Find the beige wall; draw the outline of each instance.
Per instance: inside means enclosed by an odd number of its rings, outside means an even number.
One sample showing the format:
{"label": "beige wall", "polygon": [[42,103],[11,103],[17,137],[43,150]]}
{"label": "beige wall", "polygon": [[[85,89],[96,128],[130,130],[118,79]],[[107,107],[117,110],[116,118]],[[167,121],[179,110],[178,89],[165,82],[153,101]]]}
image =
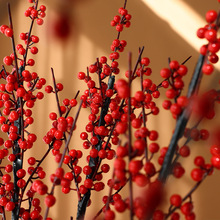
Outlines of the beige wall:
{"label": "beige wall", "polygon": [[[34,28],[34,33],[40,37],[39,52],[36,56],[36,66],[30,69],[33,71],[37,71],[40,76],[46,78],[48,83],[52,84],[50,68],[53,67],[56,75],[56,81],[64,84],[64,91],[60,96],[60,101],[64,98],[73,98],[78,89],[83,92],[82,82],[77,80],[77,73],[80,71],[86,71],[87,66],[96,61],[96,57],[109,54],[111,42],[117,35],[116,31],[109,24],[119,7],[123,5],[123,0],[87,0],[75,1],[50,0],[46,1],[42,1],[47,7],[47,15],[44,26]],[[160,18],[141,0],[128,0],[128,11],[133,15],[131,28],[127,29],[122,33],[121,38],[129,41],[125,51],[121,56],[120,61],[121,72],[123,73],[127,68],[127,53],[131,50],[134,64],[137,56],[139,47],[145,46],[144,56],[150,57],[151,61],[150,66],[153,70],[152,78],[156,83],[160,83],[159,73],[160,69],[167,66],[168,58],[184,61],[188,56],[193,55],[187,64],[189,71],[189,75],[185,78],[188,82],[193,71],[198,55],[194,47],[173,30],[170,24]],[[220,178],[220,173],[216,171],[215,175],[209,177],[193,196],[196,212],[199,220],[216,220],[220,218],[218,209],[220,192],[218,185]],[[33,131],[38,134],[38,142],[29,155],[42,154],[46,151],[46,147],[41,140],[45,132],[50,129],[50,125],[48,117],[49,112],[56,111],[55,95],[51,95],[46,95],[45,99],[36,103],[35,121]],[[75,216],[77,201],[72,192],[68,196],[64,196],[60,193],[60,189],[58,186],[56,190],[57,198],[57,206],[51,209],[50,215],[54,220],[63,219],[69,219],[70,214]],[[157,129],[161,134],[159,140],[162,146],[168,145],[174,124],[169,112],[162,112],[160,116],[149,119],[148,124],[151,129]],[[22,32],[28,31],[29,20],[23,16],[24,11],[28,6],[27,1],[15,0],[11,1],[12,7],[15,32],[17,36]],[[65,13],[69,15],[71,24],[71,36],[63,42],[54,38],[51,26],[61,13]],[[217,1],[195,1],[184,0],[186,1],[175,0],[185,3],[203,17],[207,9],[218,8]],[[182,195],[189,190],[192,182],[188,176],[185,179],[177,180],[170,178],[167,184],[173,186],[168,191],[174,190],[173,193],[180,192]],[[9,55],[12,52],[9,39],[1,35],[0,38],[0,61],[5,55]],[[0,0],[0,24],[8,24],[6,10],[6,1]],[[193,154],[207,155],[208,146],[200,146],[200,144],[192,149]],[[43,166],[47,167],[48,172],[54,172],[56,166],[51,155],[49,160],[45,161]],[[96,201],[92,205],[89,214],[95,209],[99,210],[102,205],[101,199],[103,194],[99,192]],[[81,149],[82,142],[78,138],[80,129],[76,132],[71,144],[75,148]],[[88,116],[88,110],[83,109],[79,119],[80,123],[77,127],[85,126],[86,122],[85,118]],[[204,87],[218,86],[218,80],[211,80],[210,77],[205,77]],[[191,162],[182,162],[188,169],[190,174],[190,167],[193,167],[193,156],[190,157]],[[213,78],[218,76],[219,72],[217,71],[213,74]],[[138,81],[134,86],[135,90],[139,86]],[[117,219],[126,219],[119,215]],[[210,157],[207,156],[207,163]],[[176,17],[175,19],[185,19]],[[20,42],[17,38],[15,42]],[[214,125],[210,122],[209,126]]]}

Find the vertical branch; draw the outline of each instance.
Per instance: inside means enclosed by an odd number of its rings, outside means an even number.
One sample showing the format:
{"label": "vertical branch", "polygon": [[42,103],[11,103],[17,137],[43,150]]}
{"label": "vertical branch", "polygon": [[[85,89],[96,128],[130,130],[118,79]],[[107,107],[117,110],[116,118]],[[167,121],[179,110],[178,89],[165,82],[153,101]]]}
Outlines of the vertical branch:
{"label": "vertical branch", "polygon": [[[12,42],[12,44],[13,52],[15,60],[15,65],[17,80],[19,80],[18,68],[17,57],[15,46],[14,33],[13,34],[11,38]],[[12,18],[11,14],[10,5],[8,2],[8,13],[10,26],[13,31],[14,31],[13,28]]]}
{"label": "vertical branch", "polygon": [[[130,90],[129,88],[128,106],[128,142],[129,158],[129,162],[131,161],[132,157],[132,141],[131,124],[131,53],[129,53],[129,85]],[[129,171],[130,178],[129,179],[129,185],[130,203],[130,219],[132,220],[133,218],[133,194],[132,179],[132,175]]]}
{"label": "vertical branch", "polygon": [[[177,121],[174,133],[171,139],[169,147],[167,152],[158,178],[161,182],[165,183],[165,182],[167,178],[170,173],[172,165],[172,162],[175,152],[178,141],[182,136],[184,132],[185,128],[190,116],[192,109],[191,111],[192,105],[192,101],[191,101],[188,106],[187,106],[179,117]],[[192,95],[197,93],[200,84],[201,78],[201,71],[205,57],[206,56],[200,55],[191,80],[190,83],[188,90],[187,96],[188,98],[192,97]]]}
{"label": "vertical branch", "polygon": [[[89,188],[86,194],[84,194],[84,195],[78,203],[77,218],[75,219],[79,220],[83,220],[85,216],[86,208],[91,195],[91,191]],[[104,102],[101,110],[99,122],[98,126],[103,126],[105,125],[105,121],[104,118],[108,111],[110,102],[112,100],[108,97],[107,97]],[[92,169],[92,170],[91,174],[87,175],[86,179],[87,178],[93,178],[95,175],[99,167],[99,162],[98,158],[90,158],[89,165]],[[109,78],[108,85],[108,89],[112,89],[114,88],[115,76],[110,76]],[[101,149],[102,141],[99,135],[97,135],[97,136],[99,140],[98,144],[96,145],[96,149],[99,151]],[[110,138],[110,136],[108,140],[109,142]],[[107,147],[107,142],[106,145]]]}
{"label": "vertical branch", "polygon": [[[13,152],[14,155],[16,155],[16,158],[13,163],[13,168],[14,188],[14,192],[12,200],[15,204],[15,207],[13,211],[12,212],[12,220],[17,220],[19,217],[19,207],[18,205],[20,188],[17,185],[18,178],[16,174],[17,171],[22,168],[23,162],[23,153],[20,148],[18,144],[18,140],[17,139],[14,143]],[[24,139],[24,131],[23,112],[23,105],[22,98],[18,98],[17,103],[17,108],[20,108],[21,110],[21,114],[18,120],[16,122],[15,120],[15,125],[18,129],[18,137],[19,135],[23,141]],[[14,33],[11,38],[12,42],[12,46],[15,60],[15,67],[16,71],[17,81],[19,81],[19,75],[21,70],[19,68],[18,70],[17,56],[15,46]],[[10,26],[13,31],[12,15],[11,17],[11,15],[10,4],[8,4],[8,13]]]}
{"label": "vertical branch", "polygon": [[[145,107],[143,102],[142,107],[142,115],[143,121],[143,125],[146,129],[146,120]],[[146,144],[145,151],[145,157],[148,162],[148,152],[147,143],[147,139],[148,138],[144,137],[144,140]],[[141,91],[144,91],[143,86],[143,73],[141,70]]]}

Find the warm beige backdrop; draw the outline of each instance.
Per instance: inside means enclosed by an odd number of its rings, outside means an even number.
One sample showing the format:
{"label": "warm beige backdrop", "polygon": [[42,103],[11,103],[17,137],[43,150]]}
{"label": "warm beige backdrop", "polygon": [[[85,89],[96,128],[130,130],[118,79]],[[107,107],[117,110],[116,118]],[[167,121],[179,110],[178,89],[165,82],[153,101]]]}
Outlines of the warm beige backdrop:
{"label": "warm beige backdrop", "polygon": [[[77,80],[77,73],[80,71],[86,71],[87,66],[96,61],[96,57],[109,54],[111,42],[117,35],[116,31],[109,24],[119,7],[123,6],[123,0],[68,0],[48,0],[43,2],[47,7],[45,23],[42,27],[34,27],[34,33],[40,37],[39,50],[39,54],[34,56],[36,60],[36,64],[31,71],[37,71],[41,77],[45,77],[48,83],[52,84],[50,69],[52,66],[55,72],[57,82],[64,83],[64,91],[59,99],[72,98],[79,88],[83,93],[83,83]],[[156,83],[160,82],[159,71],[162,67],[166,67],[168,62],[168,57],[181,61],[185,60],[188,56],[192,55],[191,60],[187,64],[189,71],[189,76],[185,78],[189,80],[198,56],[198,53],[193,45],[200,43],[200,40],[187,42],[182,33],[177,33],[173,28],[173,23],[157,15],[158,11],[153,12],[144,0],[128,0],[128,10],[133,15],[131,27],[122,33],[121,38],[129,41],[125,51],[121,56],[120,61],[121,72],[123,73],[127,68],[127,53],[131,50],[134,62],[138,52],[138,47],[145,46],[144,56],[148,56],[151,60],[150,66],[153,70],[152,78]],[[215,175],[207,179],[193,196],[196,212],[199,220],[216,220],[220,219],[220,215],[218,210],[220,193],[219,187],[220,173],[216,172]],[[34,127],[32,131],[38,133],[38,142],[33,149],[32,155],[38,154],[41,155],[47,150],[42,141],[43,134],[50,129],[50,123],[48,117],[49,112],[56,111],[55,95],[46,95],[45,99],[36,104],[35,120]],[[60,188],[57,187],[56,192],[58,200],[57,206],[51,209],[50,215],[54,220],[65,219],[69,219],[70,214],[75,216],[77,201],[71,192],[68,196],[64,196],[60,193]],[[170,112],[162,112],[160,116],[149,119],[148,124],[151,129],[157,129],[160,133],[159,141],[162,147],[168,145],[174,124],[170,116]],[[181,6],[174,9],[164,8],[164,11],[171,14],[176,10],[183,9],[182,5],[195,12],[199,16],[203,17],[207,9],[218,9],[219,6],[216,0],[209,1],[203,0],[186,1],[174,0],[167,0],[167,3],[181,3]],[[15,32],[17,36],[22,32],[28,31],[30,21],[23,16],[24,10],[29,6],[26,0],[11,0],[12,10]],[[62,13],[66,14],[70,17],[71,29],[71,36],[64,41],[54,38],[52,28],[54,22]],[[179,180],[172,184],[174,178],[170,178],[169,183],[173,185],[167,190],[183,194],[189,190],[192,182],[187,176],[185,179]],[[5,55],[9,55],[12,52],[10,40],[2,35],[0,37],[0,61]],[[0,0],[0,24],[8,24],[6,9],[6,0]],[[102,193],[98,193],[92,201],[98,201],[93,203],[87,216],[89,220],[93,210],[98,210],[102,205],[101,201]],[[206,76],[202,87],[218,86],[219,73],[217,69],[213,75],[217,80],[212,80]],[[193,154],[207,155],[208,146],[204,146],[200,144],[192,148]],[[50,160],[44,162],[43,166],[47,167],[48,172],[54,172],[56,166],[51,155]],[[75,134],[72,143],[72,147],[80,149],[83,142],[78,141],[79,129]],[[88,112],[83,109],[78,127],[85,125]],[[188,17],[181,17],[181,14],[172,18],[181,24]],[[193,164],[193,155],[190,162],[182,162],[189,169],[188,174]],[[195,33],[196,29],[184,27],[182,31]],[[125,216],[118,215],[117,219],[125,219]],[[154,1],[162,4],[163,0]],[[140,84],[135,84],[136,88]],[[209,161],[209,155],[206,160]]]}

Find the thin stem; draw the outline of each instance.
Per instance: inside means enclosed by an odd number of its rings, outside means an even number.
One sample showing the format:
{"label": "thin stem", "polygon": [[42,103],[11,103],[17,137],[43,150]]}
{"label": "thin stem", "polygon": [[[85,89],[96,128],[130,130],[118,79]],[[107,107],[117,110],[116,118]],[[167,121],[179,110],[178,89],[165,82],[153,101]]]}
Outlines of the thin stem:
{"label": "thin stem", "polygon": [[36,171],[41,164],[47,156],[52,148],[50,146],[47,151],[38,163],[37,165],[29,177],[24,188],[22,190],[21,196],[19,204],[19,210],[21,205],[21,204],[24,194],[25,191],[27,187],[33,176],[36,172]]}
{"label": "thin stem", "polygon": [[99,83],[102,100],[104,98],[102,88],[101,75],[100,77],[101,71],[101,70],[99,66],[99,60],[97,57],[97,61],[98,75]]}
{"label": "thin stem", "polygon": [[[109,208],[109,205],[112,198],[113,184],[111,184],[109,191],[108,197],[106,205],[106,210],[110,209]],[[112,179],[114,179],[114,173],[115,173],[113,168]]]}
{"label": "thin stem", "polygon": [[[21,155],[20,156],[21,151],[18,145],[18,143],[19,142],[15,141],[15,146],[13,150],[13,154],[17,155],[15,160],[13,163],[13,167],[14,187],[14,194],[12,200],[15,204],[17,204],[19,199],[19,195],[20,189],[17,185],[18,178],[16,175],[17,170],[21,169],[23,165],[23,150]],[[23,107],[22,98],[19,98],[18,101],[18,107],[22,108],[21,109],[21,115],[18,120],[17,122],[16,120],[15,126],[17,126],[19,135],[21,135],[22,140],[24,140],[24,131],[23,112]],[[17,80],[19,80],[19,73],[17,61],[17,56],[15,47],[14,34],[13,34],[11,38],[12,42],[12,46],[15,59],[15,64]],[[19,206],[16,205],[16,206],[12,212],[12,218],[13,220],[17,220],[19,217]],[[10,26],[13,31],[12,15],[11,17],[11,15],[10,4],[8,4],[8,13]]]}
{"label": "thin stem", "polygon": [[60,118],[62,114],[61,111],[59,101],[57,89],[56,84],[55,75],[54,77],[54,72],[53,68],[51,68],[52,78],[53,80],[54,90],[56,98],[57,106]]}
{"label": "thin stem", "polygon": [[[71,106],[66,113],[65,118],[67,118],[67,116],[68,116],[70,111],[72,108],[72,106]],[[77,98],[80,92],[80,90],[78,90],[74,98],[75,100]]]}
{"label": "thin stem", "polygon": [[142,54],[144,50],[144,46],[143,46],[140,51],[139,54],[139,55],[134,68],[133,71],[131,79],[132,80],[136,71],[141,58]]}
{"label": "thin stem", "polygon": [[[205,173],[202,180],[196,183],[192,189],[186,194],[182,200],[182,204],[187,198],[191,197],[192,194],[200,185],[208,175],[208,174],[211,170],[211,169]],[[172,209],[171,210],[172,205],[169,209],[169,213],[166,215],[165,219],[166,219],[174,212],[181,207],[175,207]]]}
{"label": "thin stem", "polygon": [[127,4],[127,0],[125,0],[124,5],[123,9],[124,8],[125,9]]}
{"label": "thin stem", "polygon": [[[128,57],[129,63],[128,62],[129,68],[129,89],[128,106],[128,143],[129,159],[129,163],[132,159],[132,140],[131,123],[131,53],[129,53],[129,59]],[[133,173],[129,172],[130,177],[129,184],[129,188],[130,206],[130,219],[132,220],[133,218],[133,193],[132,178],[132,174]]]}
{"label": "thin stem", "polygon": [[[142,103],[142,115],[143,121],[143,125],[146,129],[146,116],[144,103]],[[144,137],[145,145],[146,143],[145,152],[145,157],[148,162],[148,149],[147,144],[148,146],[147,141],[147,139],[148,138]],[[141,91],[144,91],[143,84],[143,74],[141,70]]]}
{"label": "thin stem", "polygon": [[[17,80],[19,80],[18,65],[17,61],[17,57],[15,45],[14,34],[13,34],[11,38],[12,41],[13,55],[14,53],[15,63],[16,72]],[[13,31],[12,15],[11,17],[10,3],[8,3],[8,13],[10,26]]]}

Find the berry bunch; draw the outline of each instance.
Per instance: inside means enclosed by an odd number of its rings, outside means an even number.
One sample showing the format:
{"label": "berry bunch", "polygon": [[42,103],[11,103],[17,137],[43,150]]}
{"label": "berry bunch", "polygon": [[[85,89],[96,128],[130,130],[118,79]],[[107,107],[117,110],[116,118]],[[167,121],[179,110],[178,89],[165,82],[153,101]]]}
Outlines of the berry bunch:
{"label": "berry bunch", "polygon": [[206,44],[202,45],[200,49],[200,53],[203,55],[207,55],[207,62],[203,65],[202,70],[204,74],[209,75],[214,71],[214,68],[212,64],[214,64],[218,62],[219,58],[217,54],[220,48],[219,40],[217,34],[218,27],[218,23],[219,21],[217,19],[218,13],[214,10],[209,10],[206,14],[206,20],[208,24],[207,24],[203,27],[198,29],[197,32],[197,34],[198,38],[203,39],[205,39],[209,42]]}
{"label": "berry bunch", "polygon": [[[130,26],[131,16],[126,8],[127,0],[118,11],[120,15],[116,15],[110,25],[116,27],[117,37],[113,40],[109,57],[102,56],[77,75],[78,79],[85,83],[88,88],[79,96],[79,90],[72,99],[65,98],[61,103],[58,96],[63,90],[64,86],[60,83],[56,83],[54,70],[51,69],[53,84],[45,86],[45,92],[56,96],[57,110],[50,113],[51,127],[42,139],[48,147],[42,158],[28,157],[28,168],[23,165],[25,153],[32,148],[37,139],[37,135],[28,131],[34,120],[31,113],[36,101],[43,98],[44,94],[40,91],[46,83],[45,78],[40,78],[36,72],[32,72],[31,68],[35,63],[34,59],[28,58],[29,52],[33,55],[39,53],[36,45],[39,41],[38,37],[32,34],[32,30],[34,23],[42,25],[46,9],[44,5],[38,6],[38,0],[28,0],[33,5],[25,11],[25,16],[31,19],[30,31],[19,34],[23,44],[15,44],[13,32],[12,18],[9,5],[9,25],[1,25],[0,31],[12,40],[13,53],[3,59],[4,64],[0,73],[0,79],[5,82],[0,84],[0,117],[1,131],[7,134],[7,139],[0,138],[0,160],[8,159],[8,164],[0,168],[0,212],[5,220],[7,211],[12,211],[12,219],[43,219],[41,198],[43,198],[46,209],[44,219],[50,220],[49,209],[56,204],[57,199],[54,194],[55,187],[60,187],[62,192],[66,194],[76,191],[78,198],[78,206],[76,219],[84,219],[87,207],[92,203],[90,194],[109,188],[109,194],[103,196],[103,207],[93,219],[97,219],[102,212],[106,220],[113,220],[117,213],[130,212],[130,218],[162,220],[167,219],[178,220],[182,214],[186,219],[194,220],[196,216],[193,209],[192,194],[204,180],[208,176],[212,174],[214,169],[220,169],[220,149],[219,132],[211,134],[208,130],[200,127],[201,121],[214,118],[216,105],[220,99],[220,90],[213,89],[200,95],[198,91],[200,82],[203,74],[210,75],[214,70],[213,64],[218,62],[219,39],[217,35],[219,24],[217,12],[213,11],[207,12],[206,17],[208,24],[197,32],[198,38],[207,38],[208,44],[201,47],[201,53],[190,83],[187,95],[182,95],[185,87],[183,79],[188,71],[186,63],[190,57],[181,63],[176,60],[169,60],[169,66],[161,69],[160,74],[162,78],[159,84],[154,83],[150,78],[152,71],[149,57],[143,57],[144,46],[139,49],[139,55],[132,70],[131,54],[129,54],[129,65],[124,78],[114,80],[120,71],[118,59],[127,45],[126,41],[120,39],[123,29]],[[210,163],[205,162],[204,157],[197,155],[194,159],[195,166],[191,172],[191,177],[196,183],[188,193],[184,196],[174,192],[170,197],[170,205],[168,209],[163,211],[158,208],[164,197],[164,185],[169,175],[179,178],[184,177],[185,171],[182,162],[191,154],[190,143],[200,141],[210,141]],[[148,118],[159,115],[160,107],[156,102],[164,90],[166,97],[161,107],[171,112],[176,124],[169,147],[165,146],[161,147],[158,142],[159,132],[148,127]],[[70,142],[77,125],[78,117],[82,108],[89,108],[88,122],[80,134],[82,149],[71,148]],[[50,176],[51,188],[45,179],[46,173],[41,164],[51,152],[58,166]],[[85,149],[87,162],[81,166],[79,162],[83,155],[82,148]],[[103,175],[112,171],[112,177],[105,182]],[[141,190],[142,196],[137,195],[134,190],[138,186]],[[71,110],[78,106],[75,116],[70,116]],[[187,125],[191,115],[194,116],[193,125]],[[134,81],[140,82],[133,92],[132,87]],[[127,186],[128,192],[124,198],[121,193]],[[109,160],[113,160],[113,167],[109,165]],[[25,205],[25,201],[29,204],[28,209]]]}

